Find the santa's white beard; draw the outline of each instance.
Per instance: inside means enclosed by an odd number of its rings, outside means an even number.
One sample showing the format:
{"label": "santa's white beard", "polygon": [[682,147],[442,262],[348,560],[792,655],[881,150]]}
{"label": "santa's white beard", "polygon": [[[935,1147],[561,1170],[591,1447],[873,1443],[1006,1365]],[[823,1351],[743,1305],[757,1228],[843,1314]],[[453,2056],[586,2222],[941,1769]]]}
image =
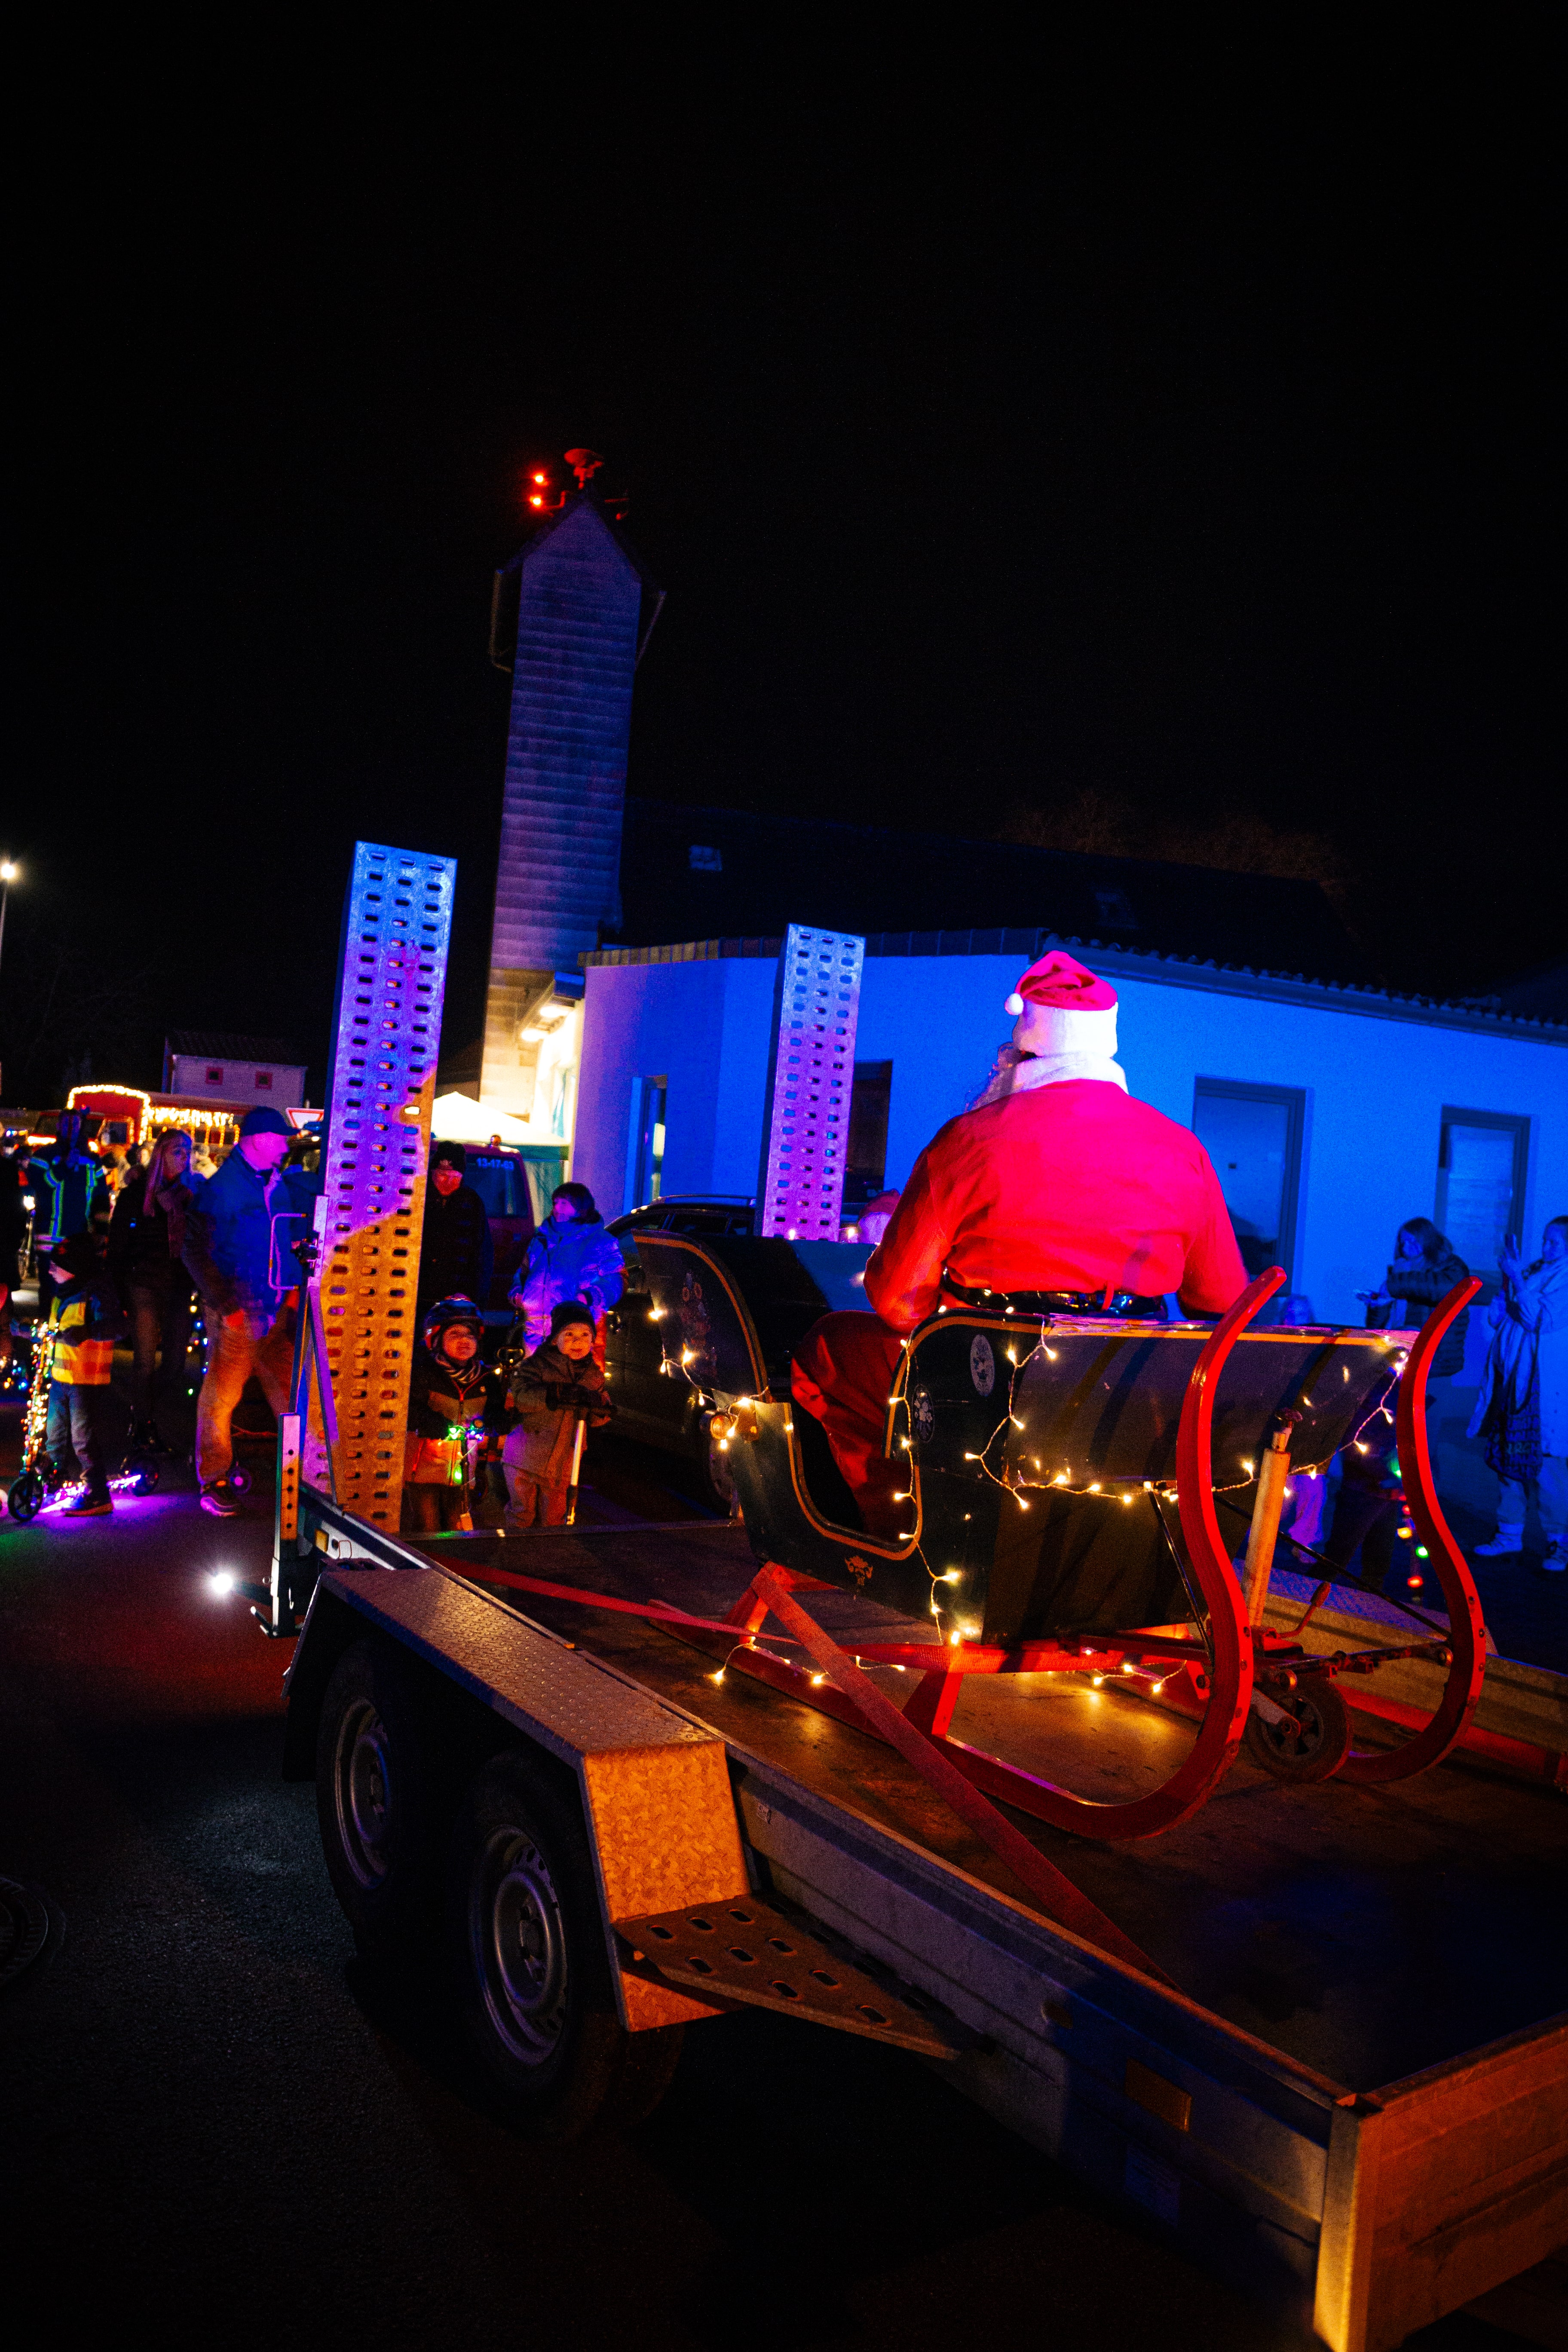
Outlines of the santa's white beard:
{"label": "santa's white beard", "polygon": [[1018,1094],[1058,1084],[1085,1079],[1116,1086],[1127,1092],[1126,1074],[1112,1055],[1089,1050],[1064,1051],[1045,1055],[1025,1055],[1015,1045],[1004,1045],[992,1078],[971,1108],[984,1107]]}

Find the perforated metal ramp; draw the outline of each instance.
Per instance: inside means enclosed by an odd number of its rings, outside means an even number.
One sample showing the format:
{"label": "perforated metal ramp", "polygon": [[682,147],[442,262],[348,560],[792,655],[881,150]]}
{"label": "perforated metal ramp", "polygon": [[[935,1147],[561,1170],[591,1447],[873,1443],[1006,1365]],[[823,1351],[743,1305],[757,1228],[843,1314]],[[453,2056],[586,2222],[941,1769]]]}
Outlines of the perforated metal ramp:
{"label": "perforated metal ramp", "polygon": [[937,2057],[952,2058],[973,2041],[951,2032],[932,2011],[897,1995],[772,1907],[749,1896],[736,1902],[694,1906],[645,1918],[616,1921],[616,1932],[634,1966],[652,1968],[662,1979],[697,1994],[786,2013]]}
{"label": "perforated metal ramp", "polygon": [[339,1568],[323,1574],[319,1590],[342,1600],[372,1623],[395,1633],[515,1725],[567,1760],[626,1749],[719,1745],[716,1734],[700,1727],[616,1670],[524,1622],[498,1601],[433,1568],[389,1574],[374,1568]]}

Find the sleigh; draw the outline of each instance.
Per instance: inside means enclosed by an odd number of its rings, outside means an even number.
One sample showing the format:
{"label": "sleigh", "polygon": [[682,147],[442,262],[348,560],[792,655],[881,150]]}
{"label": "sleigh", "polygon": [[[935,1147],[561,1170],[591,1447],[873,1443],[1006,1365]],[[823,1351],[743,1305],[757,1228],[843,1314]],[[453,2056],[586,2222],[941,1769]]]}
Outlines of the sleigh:
{"label": "sleigh", "polygon": [[[1426,1769],[1461,1738],[1482,1687],[1486,1639],[1478,1594],[1436,1498],[1426,1443],[1425,1393],[1435,1349],[1478,1286],[1453,1290],[1417,1333],[1257,1325],[1258,1313],[1287,1277],[1279,1267],[1259,1275],[1215,1326],[1026,1316],[1003,1297],[983,1311],[941,1309],[908,1338],[889,1397],[884,1452],[908,1471],[896,1538],[864,1527],[818,1424],[790,1400],[790,1350],[843,1289],[813,1251],[783,1241],[645,1234],[637,1244],[670,1374],[700,1391],[731,1475],[759,1574],[710,1646],[727,1669],[751,1674],[830,1712],[864,1723],[870,1702],[820,1654],[826,1636],[785,1594],[837,1589],[868,1603],[844,1648],[906,1698],[901,1716],[973,1784],[1039,1820],[1103,1840],[1138,1839],[1172,1828],[1207,1800],[1245,1740],[1251,1759],[1281,1780],[1393,1781]],[[1310,1622],[1331,1586],[1327,1571],[1304,1612],[1271,1601],[1275,1549],[1289,1481],[1317,1475],[1381,1412],[1393,1412],[1409,1514],[1443,1606],[1387,1611],[1362,1648],[1315,1646]],[[1048,1780],[953,1731],[954,1708],[973,1676],[1040,1676],[1019,1692],[1050,1703],[1039,1724],[1061,1731],[1062,1773]],[[797,1662],[766,1629],[770,1614],[811,1646]]]}

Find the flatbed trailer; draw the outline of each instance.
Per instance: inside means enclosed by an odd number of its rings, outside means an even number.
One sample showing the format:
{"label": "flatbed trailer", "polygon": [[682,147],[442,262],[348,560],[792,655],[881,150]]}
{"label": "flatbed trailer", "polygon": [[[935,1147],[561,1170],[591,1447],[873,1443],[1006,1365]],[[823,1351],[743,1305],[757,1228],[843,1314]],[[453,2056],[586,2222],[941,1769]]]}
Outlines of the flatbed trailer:
{"label": "flatbed trailer", "polygon": [[[1568,1814],[1552,1775],[1502,1777],[1474,1753],[1405,1784],[1282,1788],[1240,1759],[1206,1810],[1158,1840],[1128,1849],[1028,1823],[1024,1833],[1150,1956],[1142,1969],[1043,1914],[1038,1898],[897,1752],[862,1729],[715,1664],[700,1629],[721,1622],[755,1569],[742,1529],[718,1523],[402,1539],[301,1487],[291,1577],[310,1603],[289,1678],[286,1770],[316,1780],[329,1869],[362,1943],[386,1948],[421,1939],[440,1915],[454,1991],[493,2082],[533,2128],[564,2131],[645,2111],[667,2082],[682,2027],[755,2002],[909,2048],[980,2105],[1333,2352],[1375,2352],[1542,2260],[1568,2237],[1568,2017],[1562,2015],[1561,1890]],[[1086,1675],[976,1679],[963,1696],[986,1746],[1026,1764],[1078,1742],[1133,1780],[1191,1727]],[[813,1594],[815,1612],[847,1651],[886,1632],[888,1613],[857,1594]],[[1536,1732],[1562,1698],[1526,1673]],[[1325,1638],[1342,1638],[1348,1596],[1335,1592]]]}
{"label": "flatbed trailer", "polygon": [[[898,2045],[1334,2352],[1374,2352],[1532,2266],[1568,2239],[1568,2052],[1560,1911],[1568,1833],[1561,1684],[1486,1664],[1479,1598],[1432,1490],[1421,1402],[1433,1349],[1468,1291],[1455,1291],[1396,1363],[1401,1335],[1249,1328],[1282,1269],[1261,1275],[1212,1329],[1050,1317],[990,1293],[910,1335],[889,1401],[888,1458],[908,1457],[910,1527],[892,1539],[857,1529],[792,1403],[791,1348],[829,1302],[788,1242],[638,1241],[648,1306],[731,1461],[746,1522],[403,1539],[398,1527],[435,1066],[456,867],[435,856],[358,843],[345,906],[325,1141],[312,1241],[278,1222],[302,1279],[293,1394],[280,1423],[275,1553],[265,1628],[292,1638],[285,1770],[316,1781],[325,1864],[359,1943],[394,1958],[441,1948],[449,1996],[492,2089],[525,2127],[563,2136],[647,2112],[669,2079],[683,2031],[754,2004]],[[1392,1638],[1342,1590],[1314,1599],[1312,1625],[1268,1570],[1288,1463],[1319,1465],[1358,1434],[1399,1367],[1399,1452],[1446,1613]],[[1245,1589],[1215,1508],[1252,1494]],[[798,1007],[790,1016],[818,1076],[847,1051]]]}

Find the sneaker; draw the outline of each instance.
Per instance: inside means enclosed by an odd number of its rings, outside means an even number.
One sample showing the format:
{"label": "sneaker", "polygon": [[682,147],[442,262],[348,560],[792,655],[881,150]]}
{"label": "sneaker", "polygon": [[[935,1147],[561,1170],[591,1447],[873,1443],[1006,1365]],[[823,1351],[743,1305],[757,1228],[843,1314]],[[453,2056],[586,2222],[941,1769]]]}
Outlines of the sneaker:
{"label": "sneaker", "polygon": [[1519,1555],[1522,1550],[1523,1528],[1500,1528],[1496,1536],[1487,1543],[1474,1547],[1473,1556],[1481,1559],[1501,1558]]}
{"label": "sneaker", "polygon": [[110,1514],[113,1508],[111,1498],[107,1491],[98,1492],[85,1489],[63,1507],[61,1516],[86,1517]]}
{"label": "sneaker", "polygon": [[1554,1539],[1549,1542],[1542,1562],[1542,1569],[1548,1572],[1568,1572],[1568,1548],[1562,1539]]}
{"label": "sneaker", "polygon": [[226,1478],[203,1484],[200,1495],[200,1505],[203,1510],[220,1517],[230,1517],[239,1515],[240,1506],[229,1483]]}

